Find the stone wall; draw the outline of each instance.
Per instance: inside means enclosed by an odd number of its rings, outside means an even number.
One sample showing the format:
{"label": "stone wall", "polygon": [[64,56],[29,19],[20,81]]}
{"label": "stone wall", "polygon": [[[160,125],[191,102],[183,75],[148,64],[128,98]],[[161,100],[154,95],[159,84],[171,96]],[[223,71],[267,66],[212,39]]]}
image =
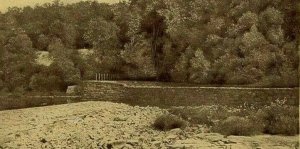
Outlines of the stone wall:
{"label": "stone wall", "polygon": [[194,105],[201,105],[205,104],[208,105],[212,104],[229,105],[241,105],[245,103],[260,105],[264,105],[273,101],[277,99],[287,99],[288,104],[295,105],[299,105],[299,95],[297,89],[251,89],[229,88],[198,88],[186,87],[184,88],[127,88],[126,96],[125,100],[135,104],[154,105],[168,105],[166,106],[179,105],[185,106]]}
{"label": "stone wall", "polygon": [[289,105],[299,105],[299,88],[248,88],[226,87],[209,87],[189,86],[157,85],[150,84],[150,82],[148,86],[146,82],[136,83],[133,85],[129,82],[103,81],[99,82],[91,81],[86,81],[84,87],[84,94],[86,98],[92,98],[102,100],[118,101],[127,103],[131,104],[144,105],[167,106],[183,105],[191,105],[189,106],[198,105],[208,104],[240,105],[246,103],[254,104],[259,105],[264,105],[273,101],[277,99],[286,99]]}
{"label": "stone wall", "polygon": [[124,99],[125,92],[125,88],[124,85],[111,82],[112,81],[85,81],[83,84],[83,95],[85,99],[90,99],[114,101],[118,101]]}

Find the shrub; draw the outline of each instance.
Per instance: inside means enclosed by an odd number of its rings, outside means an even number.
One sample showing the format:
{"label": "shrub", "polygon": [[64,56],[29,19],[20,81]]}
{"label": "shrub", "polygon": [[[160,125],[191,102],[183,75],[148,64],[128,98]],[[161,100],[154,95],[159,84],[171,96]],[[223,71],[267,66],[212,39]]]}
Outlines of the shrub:
{"label": "shrub", "polygon": [[20,97],[24,95],[25,93],[25,89],[22,87],[17,87],[17,89],[16,87],[10,96],[13,97]]}
{"label": "shrub", "polygon": [[5,96],[9,94],[9,89],[8,88],[4,88],[0,90],[0,96]]}
{"label": "shrub", "polygon": [[191,64],[190,71],[190,75],[189,79],[191,82],[200,83],[205,83],[209,82],[208,77],[208,73],[210,69],[211,65],[209,61],[208,61],[204,55],[202,50],[201,49],[197,49],[195,53],[193,58],[190,61],[190,66]]}
{"label": "shrub", "polygon": [[162,130],[164,131],[173,129],[178,128],[184,129],[186,127],[187,123],[187,122],[178,117],[174,115],[168,114],[164,114],[166,115],[162,115],[157,118],[154,123],[153,126],[155,129]]}
{"label": "shrub", "polygon": [[[4,82],[0,79],[0,90],[2,90],[4,86]],[[1,75],[1,70],[0,72],[0,77]]]}
{"label": "shrub", "polygon": [[250,135],[259,134],[261,131],[263,127],[263,124],[261,123],[255,122],[248,118],[236,116],[231,116],[226,119],[220,122],[214,127],[213,126],[213,131],[218,132],[224,135],[236,135],[240,136],[241,135],[246,136]]}
{"label": "shrub", "polygon": [[169,110],[169,112],[180,117],[185,120],[191,123],[196,124],[200,124],[210,126],[214,125],[213,124],[211,117],[212,115],[211,113],[213,112],[208,108],[201,108],[203,107],[195,109],[187,108],[174,108]]}
{"label": "shrub", "polygon": [[267,125],[266,130],[269,134],[279,134],[290,135],[294,135],[299,134],[299,120],[289,116],[281,116],[277,118],[275,123]]}
{"label": "shrub", "polygon": [[273,103],[269,106],[267,106],[259,110],[255,115],[256,119],[263,121],[265,126],[264,129],[264,133],[271,134],[292,135],[299,134],[299,107],[293,106],[283,105],[286,103],[278,103],[281,101],[276,101],[276,103]]}
{"label": "shrub", "polygon": [[258,21],[258,17],[257,14],[251,12],[247,12],[243,14],[242,17],[241,16],[238,20],[238,24],[240,28],[246,29],[250,29],[253,25],[257,25]]}
{"label": "shrub", "polygon": [[31,77],[29,87],[35,91],[56,91],[54,90],[59,91],[63,90],[64,84],[63,80],[58,76],[56,76],[51,74],[47,74],[41,73],[40,74],[36,74]]}

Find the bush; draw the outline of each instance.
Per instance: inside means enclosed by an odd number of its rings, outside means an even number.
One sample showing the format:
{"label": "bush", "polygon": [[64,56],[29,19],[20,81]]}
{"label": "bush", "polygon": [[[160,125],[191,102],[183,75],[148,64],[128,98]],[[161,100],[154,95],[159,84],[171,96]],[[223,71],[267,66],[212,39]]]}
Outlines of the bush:
{"label": "bush", "polygon": [[218,123],[212,130],[220,133],[224,135],[232,135],[245,136],[258,134],[262,132],[263,127],[263,123],[261,123],[255,122],[248,118],[236,116],[232,116]]}
{"label": "bush", "polygon": [[287,105],[285,100],[277,100],[277,101],[268,106],[263,107],[258,110],[258,112],[251,112],[251,109],[243,109],[248,112],[244,115],[240,116],[232,116],[224,120],[220,120],[220,122],[215,126],[213,131],[219,132],[223,134],[230,135],[250,135],[262,133],[276,135],[280,134],[281,135],[294,135],[299,134],[299,107]]}
{"label": "bush", "polygon": [[[2,90],[4,86],[4,82],[0,79],[0,90]],[[1,75],[1,70],[0,72],[0,77]]]}
{"label": "bush", "polygon": [[41,74],[36,74],[31,77],[29,87],[35,91],[48,91],[46,92],[53,91],[62,91],[64,87],[64,83],[62,79],[58,76],[56,76],[51,74],[43,73],[39,73]]}
{"label": "bush", "polygon": [[9,95],[10,92],[8,88],[2,88],[0,91],[0,96],[5,96]]}
{"label": "bush", "polygon": [[174,115],[168,114],[160,116],[155,120],[155,121],[153,125],[154,128],[160,130],[164,131],[173,129],[178,128],[184,129],[186,127],[187,123],[187,122],[178,117]]}
{"label": "bush", "polygon": [[16,90],[13,91],[13,95],[17,97],[23,96],[25,93],[25,89],[22,87],[18,87],[14,89]]}
{"label": "bush", "polygon": [[285,100],[277,100],[277,101],[268,106],[258,107],[254,107],[253,105],[249,105],[245,104],[238,107],[231,107],[214,105],[212,106],[190,107],[183,107],[171,108],[169,112],[193,124],[199,124],[203,125],[212,126],[212,131],[226,135],[253,135],[262,133],[276,135],[276,134],[285,135],[294,135],[299,134],[299,107],[295,106],[287,105]]}
{"label": "bush", "polygon": [[170,109],[169,112],[180,117],[185,120],[191,123],[196,124],[200,124],[210,126],[214,125],[213,124],[211,117],[212,116],[211,112],[212,113],[210,109],[206,108],[197,109],[183,108],[172,108],[174,109]]}
{"label": "bush", "polygon": [[299,107],[293,106],[283,105],[286,103],[280,103],[280,101],[276,101],[276,103],[273,103],[269,106],[267,106],[259,110],[255,115],[256,119],[261,120],[265,123],[264,132],[264,133],[271,134],[292,135],[300,134],[299,133]]}

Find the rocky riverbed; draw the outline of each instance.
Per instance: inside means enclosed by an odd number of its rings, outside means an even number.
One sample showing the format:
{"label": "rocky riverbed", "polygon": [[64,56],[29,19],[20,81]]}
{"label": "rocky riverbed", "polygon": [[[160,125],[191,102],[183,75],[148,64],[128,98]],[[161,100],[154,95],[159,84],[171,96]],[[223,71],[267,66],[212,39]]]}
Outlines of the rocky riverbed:
{"label": "rocky riverbed", "polygon": [[225,136],[214,133],[210,133],[207,128],[200,126],[188,126],[185,130],[175,129],[166,132],[153,129],[151,126],[157,116],[168,112],[166,110],[155,107],[146,107],[130,106],[125,104],[106,102],[85,102],[81,103],[77,103],[44,107],[31,108],[16,110],[0,111],[0,148],[87,148],[98,148],[102,149],[117,148],[127,149],[136,148],[154,148],[168,148],[172,149],[193,148],[240,149],[244,148],[255,149],[281,149],[290,148],[292,149],[299,148],[299,136],[273,136],[265,135],[248,137],[234,136]]}

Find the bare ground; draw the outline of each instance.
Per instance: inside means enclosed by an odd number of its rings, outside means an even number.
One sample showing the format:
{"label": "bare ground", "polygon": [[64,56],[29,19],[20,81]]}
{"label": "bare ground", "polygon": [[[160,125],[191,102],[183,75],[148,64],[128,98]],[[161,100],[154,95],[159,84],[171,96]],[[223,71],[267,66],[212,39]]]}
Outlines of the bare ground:
{"label": "bare ground", "polygon": [[151,126],[156,117],[166,112],[165,110],[155,107],[135,107],[124,104],[105,102],[85,102],[71,104],[32,108],[16,110],[0,111],[0,148],[86,148],[124,148],[122,149],[132,148],[193,148],[240,149],[244,148],[255,149],[292,149],[299,148],[299,136],[273,136],[265,135],[248,137],[234,136],[225,136],[214,133],[208,133],[207,129],[201,126],[193,127],[188,127],[184,130],[176,129],[166,132],[154,130]]}

